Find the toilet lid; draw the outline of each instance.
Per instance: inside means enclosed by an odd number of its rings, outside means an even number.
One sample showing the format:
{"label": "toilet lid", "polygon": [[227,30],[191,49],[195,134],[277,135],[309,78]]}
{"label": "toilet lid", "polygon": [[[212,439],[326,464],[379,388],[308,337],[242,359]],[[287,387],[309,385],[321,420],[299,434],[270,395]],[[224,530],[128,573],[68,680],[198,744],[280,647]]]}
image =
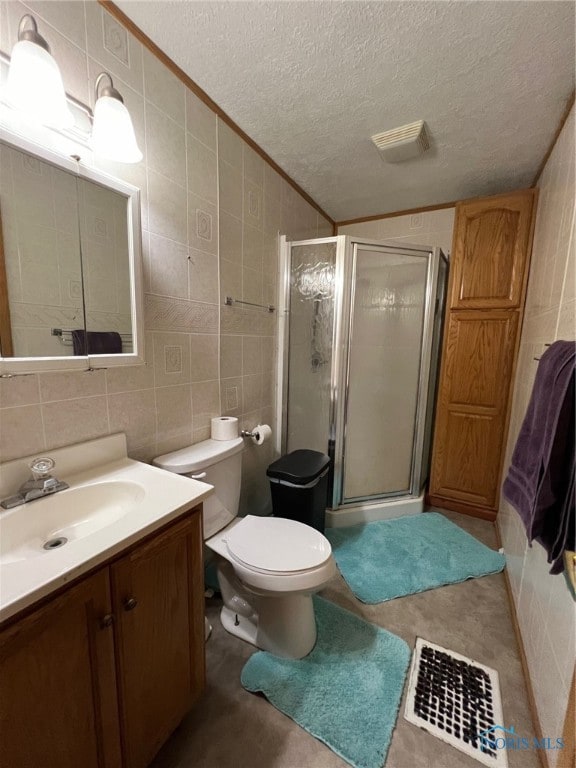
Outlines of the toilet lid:
{"label": "toilet lid", "polygon": [[298,522],[282,518],[266,517],[259,517],[248,515],[230,531],[226,539],[227,548],[232,556],[249,567],[276,572],[291,572],[307,570],[317,567],[324,563],[331,555],[331,546],[328,540],[319,532],[311,527]]}

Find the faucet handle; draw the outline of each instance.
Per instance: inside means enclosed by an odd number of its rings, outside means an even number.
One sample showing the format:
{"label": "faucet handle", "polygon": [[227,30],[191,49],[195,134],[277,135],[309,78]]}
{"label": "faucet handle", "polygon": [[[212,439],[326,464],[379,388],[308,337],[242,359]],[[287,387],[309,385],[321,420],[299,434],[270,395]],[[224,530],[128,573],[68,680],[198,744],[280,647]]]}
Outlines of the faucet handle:
{"label": "faucet handle", "polygon": [[37,457],[29,465],[35,480],[43,479],[49,476],[55,465],[55,461],[49,457]]}

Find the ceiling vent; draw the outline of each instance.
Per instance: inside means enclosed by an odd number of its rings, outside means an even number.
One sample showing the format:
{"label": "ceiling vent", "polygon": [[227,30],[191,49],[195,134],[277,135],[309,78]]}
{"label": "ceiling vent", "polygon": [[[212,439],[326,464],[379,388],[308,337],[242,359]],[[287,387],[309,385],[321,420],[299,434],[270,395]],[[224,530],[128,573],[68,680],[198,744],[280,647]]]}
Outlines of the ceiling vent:
{"label": "ceiling vent", "polygon": [[430,146],[424,121],[420,120],[385,132],[374,135],[371,138],[386,162],[400,162],[418,157],[428,150]]}

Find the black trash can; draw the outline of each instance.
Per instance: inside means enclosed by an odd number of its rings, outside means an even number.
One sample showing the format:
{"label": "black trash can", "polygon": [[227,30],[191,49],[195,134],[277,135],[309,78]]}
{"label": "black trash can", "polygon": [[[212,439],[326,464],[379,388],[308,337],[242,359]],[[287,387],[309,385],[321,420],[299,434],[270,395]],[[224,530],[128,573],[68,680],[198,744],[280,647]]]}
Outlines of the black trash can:
{"label": "black trash can", "polygon": [[323,533],[325,525],[325,511],[327,503],[328,481],[331,458],[318,451],[299,449],[285,455],[268,466],[267,473],[271,488],[273,512],[274,516],[295,520],[309,525]]}

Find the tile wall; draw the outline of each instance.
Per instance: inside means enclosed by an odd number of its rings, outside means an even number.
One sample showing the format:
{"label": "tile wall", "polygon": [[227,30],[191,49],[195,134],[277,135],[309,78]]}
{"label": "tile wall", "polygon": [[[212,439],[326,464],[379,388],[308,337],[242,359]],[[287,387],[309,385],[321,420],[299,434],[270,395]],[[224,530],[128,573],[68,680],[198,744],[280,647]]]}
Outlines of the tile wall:
{"label": "tile wall", "polygon": [[[32,12],[62,71],[66,89],[82,102],[91,103],[95,79],[102,70],[109,71],[131,114],[144,161],[134,166],[98,161],[82,150],[85,160],[141,189],[145,286],[146,362],[144,366],[75,373],[50,373],[0,380],[0,461],[119,431],[127,433],[130,456],[145,460],[209,437],[210,418],[224,413],[238,416],[244,428],[262,421],[273,422],[273,375],[276,339],[276,316],[261,310],[222,306],[226,295],[258,303],[276,303],[278,232],[294,239],[331,235],[331,225],[251,148],[94,0],[87,2],[14,2],[0,2],[0,49],[9,53],[16,39],[20,16]],[[264,470],[272,455],[271,443],[259,449],[249,445],[244,457],[242,513],[267,511],[269,500]]]}
{"label": "tile wall", "polygon": [[[521,339],[505,464],[507,468],[528,403],[537,367],[536,357],[541,356],[546,344],[558,339],[571,340],[576,339],[576,274],[575,155],[575,112],[573,108],[539,182],[539,199],[524,321]],[[552,737],[561,736],[575,656],[575,604],[562,575],[551,576],[543,548],[538,543],[528,546],[522,523],[514,509],[502,498],[498,520],[507,559],[507,566],[543,735]],[[554,753],[549,753],[548,759],[551,766],[557,765]]]}
{"label": "tile wall", "polygon": [[339,226],[337,234],[346,234],[407,244],[410,243],[440,247],[447,256],[451,251],[453,227],[455,208],[445,208],[436,210],[388,217],[371,221]]}

